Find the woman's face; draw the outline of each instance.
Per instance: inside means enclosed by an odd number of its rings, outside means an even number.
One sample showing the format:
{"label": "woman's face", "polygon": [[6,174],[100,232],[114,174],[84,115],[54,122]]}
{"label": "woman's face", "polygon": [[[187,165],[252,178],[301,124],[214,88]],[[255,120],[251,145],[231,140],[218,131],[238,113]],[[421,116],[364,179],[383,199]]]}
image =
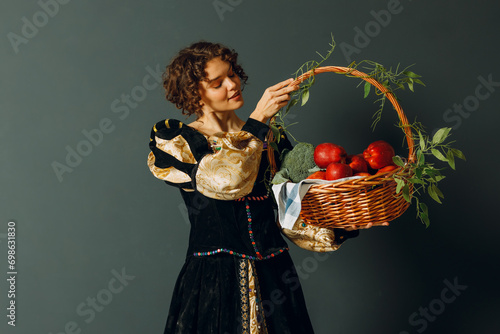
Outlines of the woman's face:
{"label": "woman's face", "polygon": [[235,110],[242,107],[244,103],[241,91],[241,84],[240,79],[234,72],[229,62],[222,61],[220,57],[217,57],[207,62],[206,65],[205,70],[207,74],[207,79],[199,83],[199,91],[202,104],[203,104],[202,109],[204,113],[211,112],[217,112]]}

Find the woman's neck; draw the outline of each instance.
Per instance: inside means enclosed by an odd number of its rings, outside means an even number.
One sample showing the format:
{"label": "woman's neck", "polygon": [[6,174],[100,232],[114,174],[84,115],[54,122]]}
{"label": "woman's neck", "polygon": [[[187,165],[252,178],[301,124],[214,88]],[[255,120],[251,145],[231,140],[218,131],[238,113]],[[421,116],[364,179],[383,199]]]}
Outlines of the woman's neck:
{"label": "woman's neck", "polygon": [[212,112],[204,113],[200,118],[193,122],[188,125],[192,127],[199,131],[208,135],[212,135],[219,132],[235,132],[240,131],[245,122],[238,117],[234,111],[224,112]]}

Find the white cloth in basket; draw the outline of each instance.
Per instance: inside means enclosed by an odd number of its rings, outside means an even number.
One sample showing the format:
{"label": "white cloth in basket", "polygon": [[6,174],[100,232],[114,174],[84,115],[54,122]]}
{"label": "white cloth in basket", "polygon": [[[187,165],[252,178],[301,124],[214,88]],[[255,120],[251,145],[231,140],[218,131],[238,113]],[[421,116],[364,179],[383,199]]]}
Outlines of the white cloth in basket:
{"label": "white cloth in basket", "polygon": [[321,184],[334,183],[354,179],[361,178],[361,176],[354,176],[331,181],[316,179],[307,179],[303,180],[298,183],[286,182],[277,185],[273,185],[272,188],[278,207],[278,216],[280,224],[282,228],[292,229],[301,212],[301,201],[311,186],[315,184]]}

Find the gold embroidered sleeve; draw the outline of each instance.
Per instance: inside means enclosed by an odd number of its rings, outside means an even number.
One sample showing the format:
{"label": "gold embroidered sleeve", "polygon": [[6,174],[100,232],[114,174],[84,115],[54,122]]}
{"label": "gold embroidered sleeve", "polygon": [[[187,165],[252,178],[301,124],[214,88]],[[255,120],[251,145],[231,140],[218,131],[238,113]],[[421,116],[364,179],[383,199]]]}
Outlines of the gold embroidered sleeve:
{"label": "gold embroidered sleeve", "polygon": [[[190,150],[188,143],[182,136],[179,135],[170,140],[165,140],[155,136],[156,148],[166,154],[181,162],[196,165],[196,161]],[[162,180],[180,184],[180,183],[191,182],[191,176],[184,171],[178,169],[172,166],[164,168],[160,168],[155,165],[156,158],[154,153],[150,152],[148,156],[148,167],[154,176]]]}
{"label": "gold embroidered sleeve", "polygon": [[149,146],[151,151],[148,156],[147,165],[154,176],[164,181],[168,184],[181,188],[187,191],[193,191],[192,178],[192,173],[196,166],[197,162],[194,156],[188,139],[192,133],[192,129],[185,127],[182,122],[176,120],[166,119],[155,124],[151,131]]}
{"label": "gold embroidered sleeve", "polygon": [[207,197],[223,200],[233,200],[245,196],[251,192],[255,182],[258,173],[263,147],[263,142],[248,132],[243,131],[232,133],[220,133],[209,137],[209,141],[212,145],[214,152],[203,157],[200,162],[196,174],[196,189]]}
{"label": "gold embroidered sleeve", "polygon": [[187,191],[192,191],[196,190],[208,197],[223,200],[233,200],[245,196],[252,191],[259,169],[263,147],[263,142],[268,129],[266,124],[250,119],[246,122],[241,131],[229,133],[223,132],[211,136],[207,136],[187,126],[176,120],[168,119],[157,123],[152,129],[149,146],[151,150],[148,156],[148,167],[155,177]]}

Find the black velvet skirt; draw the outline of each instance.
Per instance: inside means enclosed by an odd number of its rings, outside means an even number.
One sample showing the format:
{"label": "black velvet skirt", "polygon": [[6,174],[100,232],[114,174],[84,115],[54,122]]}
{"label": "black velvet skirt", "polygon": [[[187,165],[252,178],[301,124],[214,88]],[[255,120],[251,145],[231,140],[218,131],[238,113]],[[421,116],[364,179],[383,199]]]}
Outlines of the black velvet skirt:
{"label": "black velvet skirt", "polygon": [[288,251],[267,260],[255,261],[225,254],[187,258],[176,282],[164,333],[169,334],[274,334],[310,334],[314,333],[307,311],[301,285]]}

